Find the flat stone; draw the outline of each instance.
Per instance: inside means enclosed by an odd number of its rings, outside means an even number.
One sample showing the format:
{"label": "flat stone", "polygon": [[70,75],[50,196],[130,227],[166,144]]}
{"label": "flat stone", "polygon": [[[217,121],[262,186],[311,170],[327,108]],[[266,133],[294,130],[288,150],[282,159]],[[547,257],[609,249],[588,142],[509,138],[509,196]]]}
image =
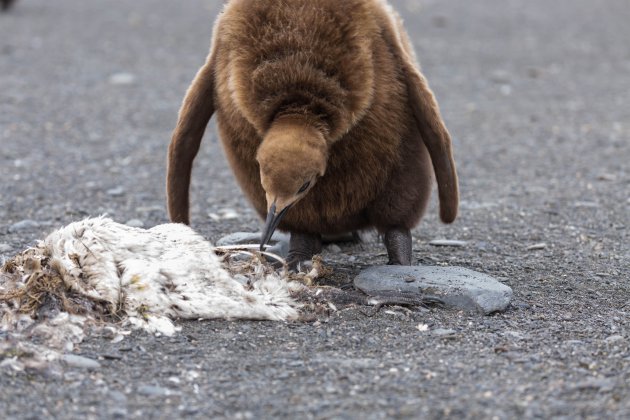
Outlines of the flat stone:
{"label": "flat stone", "polygon": [[24,231],[35,229],[40,227],[40,223],[36,221],[28,219],[13,223],[8,229],[10,233],[14,233]]}
{"label": "flat stone", "polygon": [[354,280],[354,286],[368,295],[375,296],[382,292],[394,292],[417,293],[419,297],[428,295],[437,296],[448,306],[474,312],[487,314],[506,309],[512,297],[512,289],[486,274],[479,273],[462,267],[418,266],[403,266],[388,265],[384,266],[374,266],[360,272]]}
{"label": "flat stone", "polygon": [[8,244],[4,243],[0,243],[0,253],[5,253],[11,251],[13,248]]}
{"label": "flat stone", "polygon": [[100,363],[95,360],[82,356],[71,354],[66,354],[61,356],[61,360],[68,366],[84,369],[92,370],[97,369],[101,367]]}
{"label": "flat stone", "polygon": [[466,241],[455,240],[439,239],[437,240],[433,240],[429,242],[429,245],[435,246],[450,247],[463,247],[467,245]]}

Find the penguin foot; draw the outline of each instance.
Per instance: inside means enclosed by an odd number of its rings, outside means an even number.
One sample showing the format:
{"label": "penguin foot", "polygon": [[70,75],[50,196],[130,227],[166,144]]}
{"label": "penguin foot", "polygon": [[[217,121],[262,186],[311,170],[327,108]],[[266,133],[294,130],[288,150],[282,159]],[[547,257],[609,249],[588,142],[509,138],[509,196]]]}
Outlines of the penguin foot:
{"label": "penguin foot", "polygon": [[412,251],[412,241],[410,229],[400,228],[393,228],[386,231],[384,237],[384,242],[389,258],[388,265],[411,265]]}
{"label": "penguin foot", "polygon": [[290,239],[289,252],[286,260],[290,270],[296,272],[303,271],[309,267],[312,267],[312,259],[314,255],[320,253],[322,248],[322,242],[321,235],[317,234],[296,233],[292,231]]}

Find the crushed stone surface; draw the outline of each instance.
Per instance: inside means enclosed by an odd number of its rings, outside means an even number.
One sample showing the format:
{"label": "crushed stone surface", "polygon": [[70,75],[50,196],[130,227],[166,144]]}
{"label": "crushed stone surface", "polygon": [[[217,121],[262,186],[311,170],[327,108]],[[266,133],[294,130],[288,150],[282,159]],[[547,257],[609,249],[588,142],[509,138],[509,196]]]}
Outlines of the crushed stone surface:
{"label": "crushed stone surface", "polygon": [[[440,307],[384,307],[370,317],[352,299],[342,305],[338,287],[347,287],[362,269],[387,263],[385,250],[376,234],[364,232],[361,244],[342,243],[322,257],[335,270],[321,282],[335,304],[316,312],[311,320],[287,323],[267,322],[187,321],[176,336],[91,334],[71,354],[98,362],[94,369],[60,365],[52,369],[14,369],[14,351],[0,353],[0,411],[5,418],[339,418],[354,416],[370,418],[630,418],[630,234],[630,172],[629,43],[628,6],[625,0],[566,0],[402,1],[392,2],[400,10],[452,136],[461,184],[462,207],[456,224],[440,225],[434,199],[413,235],[416,262],[429,266],[460,266],[492,276],[514,289],[508,310],[488,317]],[[0,15],[0,239],[3,259],[26,248],[52,230],[85,217],[105,214],[117,221],[141,220],[147,228],[166,222],[164,184],[166,149],[184,93],[207,53],[213,24],[222,2],[202,0],[110,2],[19,0],[9,14]],[[212,123],[195,164],[191,197],[193,227],[212,241],[233,232],[257,232],[262,224],[238,189],[224,157]],[[466,241],[463,247],[435,247],[428,244],[435,237]],[[133,74],[132,83],[111,83],[115,74]],[[27,219],[41,225],[16,230]]]}

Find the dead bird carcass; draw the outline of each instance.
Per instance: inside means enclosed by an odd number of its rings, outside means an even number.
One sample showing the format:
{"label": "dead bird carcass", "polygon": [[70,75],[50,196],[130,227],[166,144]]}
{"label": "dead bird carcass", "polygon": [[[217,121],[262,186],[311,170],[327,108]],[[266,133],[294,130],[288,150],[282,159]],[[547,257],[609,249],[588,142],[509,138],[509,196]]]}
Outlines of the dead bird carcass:
{"label": "dead bird carcass", "polygon": [[14,330],[28,318],[54,317],[58,313],[69,313],[87,319],[121,322],[153,332],[172,334],[177,330],[172,319],[218,319],[287,320],[297,319],[299,304],[291,297],[290,288],[300,288],[276,272],[260,268],[248,271],[249,281],[238,281],[235,274],[228,272],[211,244],[187,226],[180,224],[165,224],[146,230],[115,223],[110,218],[88,218],[69,225],[50,234],[42,241],[5,263],[0,272],[0,313],[3,330]]}

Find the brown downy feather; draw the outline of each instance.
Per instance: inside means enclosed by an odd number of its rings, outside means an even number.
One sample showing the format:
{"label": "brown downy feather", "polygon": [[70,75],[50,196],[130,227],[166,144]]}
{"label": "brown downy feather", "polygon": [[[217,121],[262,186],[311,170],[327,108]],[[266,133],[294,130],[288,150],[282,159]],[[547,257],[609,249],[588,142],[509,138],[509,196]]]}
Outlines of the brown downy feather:
{"label": "brown downy feather", "polygon": [[[188,223],[190,171],[207,123],[216,109],[219,132],[229,162],[243,190],[261,216],[266,214],[268,205],[265,192],[261,184],[259,163],[256,158],[259,147],[271,129],[288,120],[320,133],[309,138],[320,139],[326,157],[324,173],[310,191],[287,212],[278,228],[295,232],[334,233],[370,227],[383,231],[396,226],[411,228],[420,220],[429,198],[433,171],[437,177],[442,221],[451,223],[457,215],[458,185],[450,138],[433,95],[417,66],[414,55],[399,18],[384,0],[231,0],[217,19],[210,56],[187,92],[169,150],[167,189],[169,212],[172,221]],[[303,160],[287,158],[286,150],[266,151],[269,156],[277,155],[278,171],[290,172],[295,167],[309,167]]]}

